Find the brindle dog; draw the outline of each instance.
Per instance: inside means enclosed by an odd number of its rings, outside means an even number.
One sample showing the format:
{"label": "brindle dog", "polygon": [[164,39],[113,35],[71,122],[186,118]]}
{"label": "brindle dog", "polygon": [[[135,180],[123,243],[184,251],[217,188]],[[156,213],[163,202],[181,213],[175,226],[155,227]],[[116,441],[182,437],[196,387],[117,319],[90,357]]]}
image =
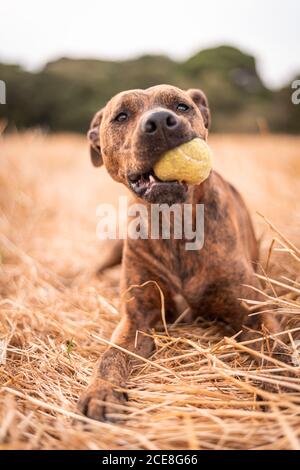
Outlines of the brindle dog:
{"label": "brindle dog", "polygon": [[[238,191],[215,171],[200,185],[192,186],[176,181],[163,183],[153,173],[153,166],[163,153],[196,137],[207,140],[210,117],[208,102],[203,92],[195,89],[184,91],[173,86],[161,85],[144,90],[125,91],[112,98],[105,107],[94,116],[88,136],[91,144],[91,157],[95,166],[105,165],[113,179],[126,185],[138,201],[147,206],[152,203],[181,203],[204,204],[204,245],[201,250],[189,251],[185,249],[185,240],[129,239],[125,242],[122,265],[121,290],[124,291],[133,285],[140,285],[150,280],[157,282],[163,292],[167,314],[176,312],[174,295],[180,293],[190,308],[193,317],[204,316],[220,319],[230,324],[235,331],[244,330],[238,338],[245,340],[259,334],[263,327],[271,333],[278,332],[278,323],[269,313],[249,316],[247,310],[239,299],[259,299],[259,294],[247,285],[260,287],[254,273],[258,255],[258,247],[249,213]],[[122,318],[113,335],[112,342],[124,349],[145,357],[151,354],[154,345],[151,336],[142,334],[149,332],[161,317],[161,299],[159,290],[151,283],[134,290],[131,301],[122,301]],[[119,387],[124,387],[130,370],[130,355],[120,349],[110,347],[103,355],[98,365],[95,377],[80,399],[80,408],[88,417],[100,420],[107,419],[116,409],[113,404],[121,404],[127,399]]]}

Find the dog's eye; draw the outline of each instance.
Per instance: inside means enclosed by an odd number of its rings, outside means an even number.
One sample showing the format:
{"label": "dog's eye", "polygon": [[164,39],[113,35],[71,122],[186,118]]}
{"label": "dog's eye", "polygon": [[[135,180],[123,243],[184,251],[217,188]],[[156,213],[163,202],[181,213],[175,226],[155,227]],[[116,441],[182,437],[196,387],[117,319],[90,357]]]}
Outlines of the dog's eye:
{"label": "dog's eye", "polygon": [[189,110],[189,106],[184,103],[179,103],[177,106],[177,110],[183,112],[187,111]]}
{"label": "dog's eye", "polygon": [[123,122],[127,120],[128,118],[128,117],[127,113],[123,112],[120,113],[113,119],[118,122]]}

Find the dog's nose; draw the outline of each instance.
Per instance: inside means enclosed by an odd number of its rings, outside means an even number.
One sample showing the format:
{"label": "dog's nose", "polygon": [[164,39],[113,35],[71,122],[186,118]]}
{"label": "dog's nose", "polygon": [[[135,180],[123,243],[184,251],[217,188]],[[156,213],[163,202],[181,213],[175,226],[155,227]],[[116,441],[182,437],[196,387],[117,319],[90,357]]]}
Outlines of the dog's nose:
{"label": "dog's nose", "polygon": [[165,131],[175,130],[178,124],[178,119],[176,115],[170,111],[159,110],[161,111],[156,111],[147,116],[142,123],[142,129],[145,134],[154,134],[157,132],[167,130]]}

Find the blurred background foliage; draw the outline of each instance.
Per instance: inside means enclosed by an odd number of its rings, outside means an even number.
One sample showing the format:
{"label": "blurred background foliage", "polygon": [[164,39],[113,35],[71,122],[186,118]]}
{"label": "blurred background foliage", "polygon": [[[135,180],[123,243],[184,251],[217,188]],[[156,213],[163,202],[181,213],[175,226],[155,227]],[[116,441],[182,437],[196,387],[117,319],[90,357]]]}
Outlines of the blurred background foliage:
{"label": "blurred background foliage", "polygon": [[251,132],[264,131],[298,133],[300,129],[300,106],[293,105],[291,101],[291,83],[278,90],[269,90],[262,81],[257,71],[255,58],[227,45],[200,51],[185,62],[176,62],[165,56],[143,56],[135,59],[123,61],[111,61],[63,58],[49,63],[40,72],[29,72],[16,65],[0,64],[0,79],[5,81],[7,89],[6,105],[0,105],[0,118],[8,120],[7,130],[40,127],[46,131],[65,131],[86,132],[92,115],[107,102],[111,96],[122,90],[134,88],[143,88],[162,83],[169,83],[184,89],[191,88],[202,88],[208,96],[212,113],[212,130],[218,132]]}

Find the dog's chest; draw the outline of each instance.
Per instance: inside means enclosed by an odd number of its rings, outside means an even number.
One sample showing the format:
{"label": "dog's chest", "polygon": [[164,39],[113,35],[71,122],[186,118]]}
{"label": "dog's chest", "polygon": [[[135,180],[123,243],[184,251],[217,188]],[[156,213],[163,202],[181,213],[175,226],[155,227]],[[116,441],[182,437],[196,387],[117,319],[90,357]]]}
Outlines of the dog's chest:
{"label": "dog's chest", "polygon": [[162,246],[157,255],[165,269],[164,272],[167,278],[168,285],[172,287],[173,293],[180,293],[190,305],[199,305],[203,296],[212,279],[217,279],[226,267],[225,251],[222,246],[218,246],[207,239],[201,250],[186,250],[185,244],[181,241],[170,241]]}
{"label": "dog's chest", "polygon": [[161,244],[160,249],[155,255],[163,267],[164,274],[170,286],[173,286],[173,289],[178,291],[185,297],[195,297],[205,283],[205,276],[202,275],[206,270],[206,256],[203,250],[194,250],[188,251],[182,241],[172,240],[168,240]]}

